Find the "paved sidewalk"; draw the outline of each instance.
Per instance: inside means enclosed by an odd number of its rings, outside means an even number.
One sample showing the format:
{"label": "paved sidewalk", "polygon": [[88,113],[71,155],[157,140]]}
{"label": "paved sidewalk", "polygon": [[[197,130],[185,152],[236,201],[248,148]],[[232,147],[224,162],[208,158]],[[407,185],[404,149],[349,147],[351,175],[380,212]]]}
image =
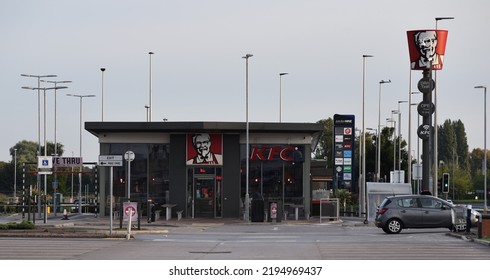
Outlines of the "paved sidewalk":
{"label": "paved sidewalk", "polygon": [[[115,237],[126,237],[127,233],[127,222],[122,222],[122,227],[119,219],[112,221],[112,235],[109,217],[97,217],[93,214],[69,214],[66,219],[62,214],[53,215],[52,213],[48,215],[46,224],[44,221],[44,217],[35,216],[35,229],[31,230],[0,230],[0,236],[53,237],[92,237],[96,238]],[[132,222],[131,235],[146,233],[166,233],[175,228],[192,227],[205,227],[222,226],[232,224],[238,224],[248,225],[253,224],[258,226],[262,224],[271,224],[271,222],[256,223],[249,222],[245,222],[241,219],[223,218],[218,219],[204,218],[183,218],[180,220],[173,218],[167,221],[163,218],[149,223],[144,216],[140,223]],[[347,225],[364,225],[361,219],[355,217],[347,220],[323,219],[321,220],[317,217],[313,217],[308,220],[302,219],[297,220],[291,219],[281,221],[276,224],[280,225],[317,224],[321,223],[324,224],[329,223]],[[22,222],[22,214],[11,214],[13,215],[0,216],[0,223],[4,223],[13,222],[18,223]],[[24,220],[29,219],[26,214]],[[33,221],[32,214],[29,220]]]}

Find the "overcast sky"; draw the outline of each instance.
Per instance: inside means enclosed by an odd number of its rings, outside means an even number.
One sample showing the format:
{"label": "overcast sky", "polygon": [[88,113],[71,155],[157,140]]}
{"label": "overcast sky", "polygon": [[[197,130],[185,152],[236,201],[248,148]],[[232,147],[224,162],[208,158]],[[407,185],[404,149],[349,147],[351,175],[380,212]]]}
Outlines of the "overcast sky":
{"label": "overcast sky", "polygon": [[[279,72],[289,72],[282,80],[283,122],[314,122],[341,114],[356,114],[356,126],[362,129],[362,54],[375,55],[366,60],[366,127],[376,128],[378,124],[379,81],[391,79],[392,83],[382,85],[381,125],[385,125],[399,101],[408,100],[411,74],[413,92],[422,75],[420,71],[410,71],[406,31],[417,29],[435,29],[435,17],[456,17],[452,20],[438,21],[438,28],[449,30],[444,69],[438,72],[438,124],[447,119],[460,120],[464,123],[470,148],[483,148],[483,90],[473,88],[477,85],[490,85],[489,65],[490,35],[489,0],[449,0],[413,1],[365,0],[336,1],[250,0],[246,1],[212,0],[150,1],[108,0],[62,1],[13,0],[0,2],[0,91],[1,121],[0,160],[10,162],[9,148],[22,140],[38,141],[38,91],[26,90],[21,86],[37,87],[37,78],[21,78],[21,74],[39,75],[56,74],[52,81],[70,80],[69,88],[57,91],[57,140],[65,145],[65,156],[79,155],[79,100],[65,94],[95,94],[95,98],[83,98],[83,120],[88,121],[101,121],[102,66],[107,69],[104,73],[104,121],[146,121],[146,106],[149,102],[150,50],[152,54],[152,121],[245,121],[245,53],[254,54],[249,60],[249,118],[251,122],[279,122]],[[83,156],[85,161],[98,161],[98,145],[96,137],[83,130]],[[47,90],[47,141],[54,141],[54,93]],[[408,106],[402,103],[402,137],[408,138]],[[416,107],[412,106],[413,142],[411,149],[415,151]],[[414,94],[413,103],[419,103],[422,96]],[[49,87],[54,84],[40,84]]]}

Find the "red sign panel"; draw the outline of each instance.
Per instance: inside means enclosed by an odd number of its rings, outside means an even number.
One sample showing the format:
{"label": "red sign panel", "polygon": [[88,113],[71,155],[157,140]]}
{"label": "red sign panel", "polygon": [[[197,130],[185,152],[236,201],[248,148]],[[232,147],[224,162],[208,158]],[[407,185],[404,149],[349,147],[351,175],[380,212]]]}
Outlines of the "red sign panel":
{"label": "red sign panel", "polygon": [[448,30],[413,30],[411,31],[407,31],[407,35],[411,67],[412,70],[425,70],[431,68],[433,70],[441,70],[443,66]]}
{"label": "red sign panel", "polygon": [[187,158],[186,163],[189,165],[199,165],[203,164],[210,165],[223,165],[222,144],[222,134],[216,134],[200,133],[198,134],[188,134],[186,146],[187,146]]}

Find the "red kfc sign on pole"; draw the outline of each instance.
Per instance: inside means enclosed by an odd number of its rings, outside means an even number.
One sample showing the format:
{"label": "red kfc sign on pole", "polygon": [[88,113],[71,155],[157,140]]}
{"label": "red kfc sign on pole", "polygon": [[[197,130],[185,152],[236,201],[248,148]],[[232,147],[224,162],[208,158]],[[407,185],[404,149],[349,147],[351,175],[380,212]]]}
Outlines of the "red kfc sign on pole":
{"label": "red kfc sign on pole", "polygon": [[448,30],[437,30],[417,30],[407,31],[407,37],[408,41],[411,66],[411,70],[427,70],[432,65],[431,70],[441,70],[443,66],[447,38],[448,34]]}

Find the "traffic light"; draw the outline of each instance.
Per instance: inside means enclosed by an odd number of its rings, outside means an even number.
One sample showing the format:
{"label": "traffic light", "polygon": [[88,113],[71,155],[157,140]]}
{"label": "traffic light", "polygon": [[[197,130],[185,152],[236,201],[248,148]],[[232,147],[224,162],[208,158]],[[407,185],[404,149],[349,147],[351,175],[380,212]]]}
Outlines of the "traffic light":
{"label": "traffic light", "polygon": [[442,192],[444,193],[448,193],[449,191],[449,173],[443,173],[442,182]]}

